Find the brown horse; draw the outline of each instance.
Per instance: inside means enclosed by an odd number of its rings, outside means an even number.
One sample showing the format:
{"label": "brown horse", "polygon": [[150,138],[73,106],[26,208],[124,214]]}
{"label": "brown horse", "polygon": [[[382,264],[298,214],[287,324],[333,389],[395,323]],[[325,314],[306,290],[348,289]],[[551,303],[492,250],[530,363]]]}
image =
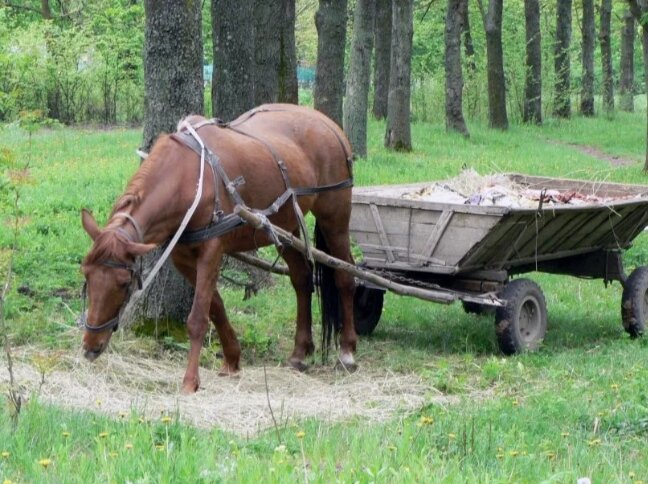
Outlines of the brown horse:
{"label": "brown horse", "polygon": [[[351,186],[342,182],[350,177],[350,144],[341,129],[323,114],[308,108],[291,105],[274,104],[262,106],[244,114],[229,125],[210,124],[198,115],[187,118],[205,144],[215,155],[222,171],[204,168],[204,191],[185,231],[196,231],[233,212],[237,201],[253,209],[266,210],[290,187],[300,195],[296,199],[302,213],[312,212],[316,219],[316,245],[337,258],[352,262],[348,230],[351,207]],[[114,206],[110,219],[102,231],[88,211],[82,211],[82,225],[94,242],[82,265],[87,287],[88,305],[83,343],[86,358],[93,361],[104,351],[117,324],[120,310],[129,296],[133,280],[139,276],[134,268],[135,259],[167,241],[173,236],[195,198],[201,163],[200,153],[176,134],[160,137]],[[187,324],[190,346],[187,369],[183,381],[183,392],[195,392],[199,386],[199,356],[210,318],[214,323],[222,345],[224,360],[220,375],[232,375],[239,371],[240,347],[216,286],[223,254],[252,250],[272,242],[270,234],[245,225],[238,225],[226,233],[211,238],[176,245],[171,253],[173,263],[196,289]],[[356,337],[353,322],[353,296],[355,288],[353,277],[346,272],[322,270],[318,278],[323,297],[323,317],[340,329],[340,363],[353,368]],[[297,301],[295,345],[288,363],[300,370],[306,369],[306,359],[314,350],[311,326],[312,267],[304,255],[285,246],[281,254],[288,266]],[[268,217],[272,223],[298,235],[300,224],[295,205],[284,199],[280,209]],[[309,191],[308,187],[325,187]]]}

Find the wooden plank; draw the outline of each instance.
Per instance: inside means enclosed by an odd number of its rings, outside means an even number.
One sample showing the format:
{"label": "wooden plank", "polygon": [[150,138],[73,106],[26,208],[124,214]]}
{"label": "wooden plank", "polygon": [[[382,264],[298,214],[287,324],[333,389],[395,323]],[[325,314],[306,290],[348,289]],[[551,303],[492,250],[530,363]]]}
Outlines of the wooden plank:
{"label": "wooden plank", "polygon": [[[424,258],[431,258],[441,238],[453,216],[453,212],[450,210],[446,210],[442,212],[437,223],[434,227],[420,254]],[[419,260],[416,265],[419,266],[424,265],[425,260]]]}
{"label": "wooden plank", "polygon": [[394,256],[389,246],[389,241],[385,232],[380,215],[377,208],[374,204],[371,204],[370,207],[372,217],[378,233],[380,239],[385,251],[388,262],[394,262]]}
{"label": "wooden plank", "polygon": [[[411,262],[412,259],[422,262],[426,262],[438,265],[446,265],[445,261],[442,260],[411,253],[407,248],[401,247],[389,246],[396,259],[402,262]],[[372,244],[357,244],[363,252],[363,254],[379,254],[384,253],[385,246]],[[395,262],[394,260],[389,262]],[[416,265],[419,265],[417,261]]]}

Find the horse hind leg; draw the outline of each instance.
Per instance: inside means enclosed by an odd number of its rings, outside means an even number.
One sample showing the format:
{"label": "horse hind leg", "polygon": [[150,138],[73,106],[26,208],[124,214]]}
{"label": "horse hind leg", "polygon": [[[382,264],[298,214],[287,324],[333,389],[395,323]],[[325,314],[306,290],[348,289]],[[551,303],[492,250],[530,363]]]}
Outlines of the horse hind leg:
{"label": "horse hind leg", "polygon": [[234,330],[231,325],[227,317],[223,301],[216,289],[213,293],[210,309],[210,316],[217,331],[222,348],[224,360],[221,368],[219,372],[219,376],[235,376],[240,371],[240,360],[241,350],[240,345]]}
{"label": "horse hind leg", "polygon": [[314,347],[312,335],[312,311],[311,304],[313,288],[312,274],[312,270],[310,265],[302,254],[295,250],[290,248],[286,248],[282,255],[289,268],[290,279],[296,294],[297,306],[295,341],[294,349],[288,361],[291,366],[299,371],[305,371],[308,367],[305,361],[308,356],[312,355],[314,351]]}
{"label": "horse hind leg", "polygon": [[[357,367],[353,354],[356,352],[357,338],[354,325],[353,304],[355,289],[355,281],[352,275],[340,269],[334,270],[319,264],[317,269],[320,273],[320,288],[323,310],[323,326],[324,335],[323,340],[330,339],[333,333],[340,332],[340,353],[338,362],[348,371],[355,371]],[[348,226],[348,218],[339,213],[337,217],[318,217],[316,225],[316,246],[333,256],[346,262],[354,264],[351,254]],[[328,341],[323,341],[323,345],[328,345]]]}

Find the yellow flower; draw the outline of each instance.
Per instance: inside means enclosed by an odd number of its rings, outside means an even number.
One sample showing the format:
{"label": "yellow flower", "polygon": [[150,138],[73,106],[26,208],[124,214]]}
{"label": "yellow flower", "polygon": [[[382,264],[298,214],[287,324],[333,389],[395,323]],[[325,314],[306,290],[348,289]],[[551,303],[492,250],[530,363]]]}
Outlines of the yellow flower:
{"label": "yellow flower", "polygon": [[296,437],[299,439],[303,439],[305,436],[306,435],[304,431],[299,431],[296,433]]}
{"label": "yellow flower", "polygon": [[504,458],[504,454],[502,453],[498,453],[496,456],[496,458],[500,460]]}
{"label": "yellow flower", "polygon": [[556,453],[552,451],[547,451],[546,453],[545,451],[545,456],[550,460],[555,460],[556,458]]}
{"label": "yellow flower", "polygon": [[515,406],[519,406],[519,400],[516,398],[515,397],[512,401],[512,405]]}
{"label": "yellow flower", "polygon": [[99,399],[98,398],[95,402],[96,406],[100,406],[102,405],[102,401]]}
{"label": "yellow flower", "polygon": [[10,457],[10,453],[8,451],[4,451],[0,453],[0,455],[1,457],[6,459]]}
{"label": "yellow flower", "polygon": [[122,411],[120,412],[119,413],[119,417],[123,419],[127,417],[128,416],[128,412]]}
{"label": "yellow flower", "polygon": [[452,440],[457,438],[455,437],[457,437],[455,433],[449,433],[448,436],[448,438]]}
{"label": "yellow flower", "polygon": [[164,416],[161,418],[161,422],[165,424],[169,424],[172,420],[173,419],[169,416]]}
{"label": "yellow flower", "polygon": [[68,438],[71,435],[70,432],[66,431],[64,431],[63,430],[62,435],[64,438]]}
{"label": "yellow flower", "polygon": [[610,387],[612,390],[617,390],[619,389],[619,385],[615,383],[616,384],[611,384]]}
{"label": "yellow flower", "polygon": [[165,445],[163,444],[156,444],[155,447],[158,451],[163,451],[165,449]]}
{"label": "yellow flower", "polygon": [[564,438],[569,436],[571,434],[568,432],[561,432],[561,436]]}
{"label": "yellow flower", "polygon": [[105,431],[100,433],[99,432],[98,436],[103,439],[104,438],[108,437],[109,433],[110,432]]}
{"label": "yellow flower", "polygon": [[631,479],[635,478],[636,476],[635,472],[631,471],[628,473],[628,477]]}
{"label": "yellow flower", "polygon": [[37,462],[43,467],[46,468],[52,464],[52,460],[48,458],[43,458],[45,459],[41,459]]}
{"label": "yellow flower", "polygon": [[513,457],[514,457],[518,456],[520,452],[516,450],[511,450],[513,451],[509,451],[509,455]]}
{"label": "yellow flower", "polygon": [[595,438],[597,439],[595,439],[588,441],[588,446],[593,447],[593,446],[597,446],[601,444],[601,439]]}
{"label": "yellow flower", "polygon": [[110,457],[114,458],[118,456],[118,453],[113,451],[114,452],[110,452],[109,455]]}
{"label": "yellow flower", "polygon": [[126,443],[125,446],[125,448],[130,450],[133,449],[133,444],[131,443]]}
{"label": "yellow flower", "polygon": [[389,445],[388,444],[387,449],[391,451],[396,451],[397,449],[397,447],[393,445]]}
{"label": "yellow flower", "polygon": [[13,481],[12,481],[8,479],[4,479],[3,482],[3,484],[13,484]]}
{"label": "yellow flower", "polygon": [[432,425],[434,421],[433,417],[426,416],[422,416],[420,420],[420,424],[423,425]]}

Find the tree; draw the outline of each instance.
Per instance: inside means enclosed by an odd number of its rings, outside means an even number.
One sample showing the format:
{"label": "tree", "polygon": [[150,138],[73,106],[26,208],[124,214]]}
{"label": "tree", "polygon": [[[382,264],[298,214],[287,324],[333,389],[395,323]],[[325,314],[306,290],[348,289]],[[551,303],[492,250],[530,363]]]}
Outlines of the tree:
{"label": "tree", "polygon": [[462,36],[465,56],[467,60],[467,66],[470,72],[474,72],[476,70],[475,55],[475,51],[471,33],[469,9],[469,3],[467,0],[460,2],[460,13],[462,21]]}
{"label": "tree", "polygon": [[[145,111],[143,149],[147,152],[158,135],[163,132],[174,132],[179,120],[190,113],[203,113],[203,86],[202,63],[203,53],[200,2],[179,2],[175,0],[145,0],[144,84],[145,90]],[[144,294],[137,293],[130,301],[123,317],[124,321],[131,322],[141,318],[156,319],[166,318],[179,321],[184,320],[191,305],[193,291],[168,261]],[[157,250],[144,259],[144,273],[149,272],[162,251]]]}
{"label": "tree", "polygon": [[388,112],[385,139],[385,147],[400,151],[408,151],[412,150],[410,118],[410,110],[411,88],[410,83],[413,28],[413,0],[393,0],[392,19],[392,43],[390,65],[390,83],[388,99]]}
{"label": "tree", "polygon": [[[644,69],[644,84],[648,87],[648,24],[647,20],[648,14],[648,3],[644,0],[628,0],[629,7],[636,21],[641,25],[642,31],[642,37],[641,35]],[[644,173],[648,173],[648,108],[647,110],[646,139],[646,153],[644,167],[643,169]]]}
{"label": "tree", "polygon": [[555,86],[554,116],[568,119],[571,115],[570,86],[570,62],[569,51],[571,40],[572,6],[572,0],[557,0],[556,19],[556,38],[554,54]]}
{"label": "tree", "polygon": [[462,100],[463,88],[463,78],[461,60],[461,37],[464,17],[462,13],[468,10],[462,6],[469,0],[448,0],[445,27],[445,104],[446,130],[459,132],[465,136],[470,136],[463,116]]}
{"label": "tree", "polygon": [[614,94],[611,43],[611,22],[612,0],[602,0],[600,12],[600,42],[601,50],[602,72],[603,104],[604,110],[608,115],[614,111]]}
{"label": "tree", "polygon": [[214,65],[214,71],[212,85],[212,98],[213,114],[227,121],[231,120],[253,107],[255,102],[254,87],[255,56],[254,47],[255,37],[254,32],[250,32],[250,22],[253,26],[255,0],[211,0]]}
{"label": "tree", "polygon": [[367,116],[371,58],[373,42],[373,31],[375,4],[375,0],[357,0],[354,15],[354,20],[350,59],[346,85],[346,98],[344,106],[344,113],[343,126],[355,154],[361,157],[366,157],[367,151]]}
{"label": "tree", "polygon": [[[252,86],[255,106],[265,103],[279,102],[298,103],[297,65],[295,39],[295,0],[281,0],[271,2],[257,1],[254,9],[254,48]],[[249,32],[245,29],[236,34],[249,37]],[[237,42],[246,42],[245,39],[236,39]],[[251,5],[256,3],[252,0]]]}
{"label": "tree", "polygon": [[318,10],[315,16],[315,22],[318,34],[317,64],[314,93],[314,107],[325,114],[341,126],[343,117],[342,108],[342,103],[344,91],[344,55],[346,36],[347,0],[320,0]]}
{"label": "tree", "polygon": [[525,0],[524,4],[525,16],[526,48],[526,62],[523,119],[525,123],[529,123],[542,124],[542,70],[541,66],[542,58],[541,41],[540,18],[540,5],[539,0]]}
{"label": "tree", "polygon": [[594,116],[594,61],[595,39],[595,23],[594,4],[593,0],[582,0],[582,65],[583,71],[580,110],[584,116]]}
{"label": "tree", "polygon": [[631,13],[628,9],[623,15],[624,25],[622,32],[620,64],[619,97],[619,106],[622,111],[634,112],[634,53],[635,29],[635,20]]}
{"label": "tree", "polygon": [[280,7],[279,18],[281,22],[280,30],[280,40],[278,75],[278,98],[279,102],[285,102],[294,104],[298,104],[297,62],[296,57],[295,32],[295,0],[281,0],[276,2]]}
{"label": "tree", "polygon": [[506,105],[506,90],[503,61],[502,30],[503,0],[489,0],[487,12],[484,9],[482,0],[478,0],[486,35],[488,101],[489,111],[489,123],[490,127],[504,130],[508,129],[508,121]]}
{"label": "tree", "polygon": [[392,12],[392,0],[377,0],[375,9],[374,36],[375,51],[374,72],[374,86],[373,115],[377,120],[384,119],[387,115],[387,107],[389,87],[391,44]]}

